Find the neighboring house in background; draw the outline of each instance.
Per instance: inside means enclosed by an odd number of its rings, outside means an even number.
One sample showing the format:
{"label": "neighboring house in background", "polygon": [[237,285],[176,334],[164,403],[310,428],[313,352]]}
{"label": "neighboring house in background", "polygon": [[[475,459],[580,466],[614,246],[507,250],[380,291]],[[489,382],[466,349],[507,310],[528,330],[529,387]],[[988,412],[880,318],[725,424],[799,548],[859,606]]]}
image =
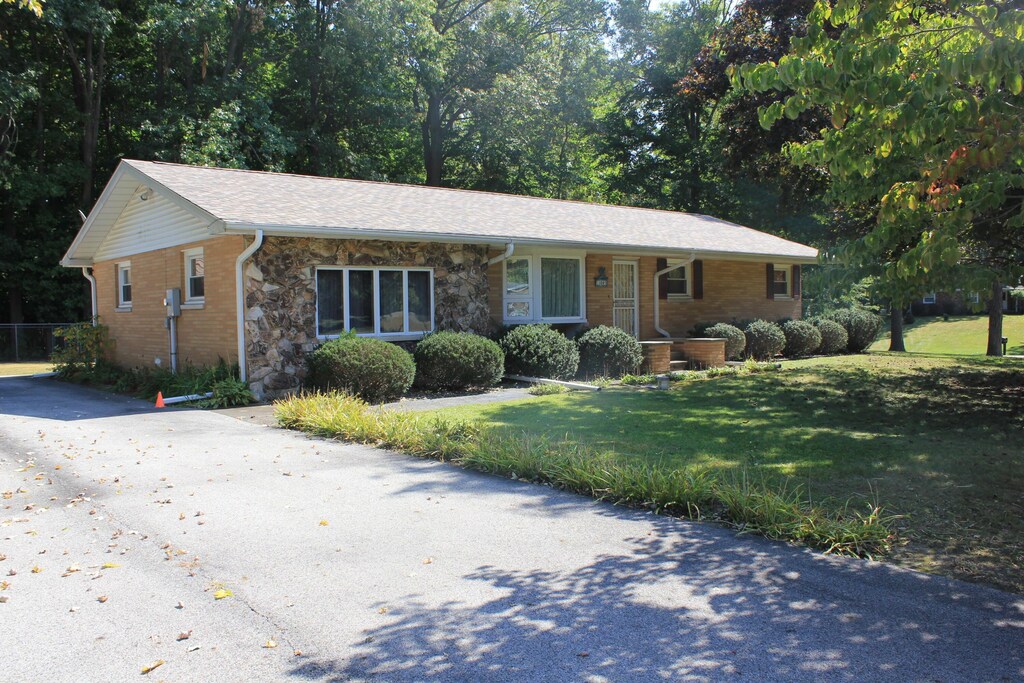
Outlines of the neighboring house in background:
{"label": "neighboring house in background", "polygon": [[[298,388],[304,372],[304,355],[324,340],[349,330],[394,341],[414,341],[432,330],[453,329],[485,334],[505,325],[545,321],[564,328],[613,324],[644,340],[684,335],[698,322],[756,318],[800,318],[800,265],[816,263],[816,249],[744,227],[702,215],[428,187],[122,160],[61,263],[80,268],[93,282],[94,312],[112,332],[114,361],[125,366],[169,365],[172,335],[181,361],[207,365],[221,358],[238,364],[256,395],[270,398]],[[164,302],[168,290],[180,290],[180,312],[171,335]]]}
{"label": "neighboring house in background", "polygon": [[966,315],[979,311],[978,306],[984,305],[979,292],[964,292],[959,290],[954,292],[933,292],[925,293],[921,298],[911,302],[911,311],[916,316],[957,315]]}

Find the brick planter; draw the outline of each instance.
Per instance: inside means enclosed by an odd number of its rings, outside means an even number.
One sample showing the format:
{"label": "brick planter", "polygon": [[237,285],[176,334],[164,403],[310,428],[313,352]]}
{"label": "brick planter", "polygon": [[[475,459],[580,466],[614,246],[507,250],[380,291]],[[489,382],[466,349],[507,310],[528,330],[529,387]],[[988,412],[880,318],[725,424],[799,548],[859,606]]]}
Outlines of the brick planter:
{"label": "brick planter", "polygon": [[642,348],[644,360],[642,366],[642,372],[649,374],[661,374],[666,373],[670,370],[671,356],[673,348],[673,340],[656,340],[654,341],[641,341],[640,344]]}

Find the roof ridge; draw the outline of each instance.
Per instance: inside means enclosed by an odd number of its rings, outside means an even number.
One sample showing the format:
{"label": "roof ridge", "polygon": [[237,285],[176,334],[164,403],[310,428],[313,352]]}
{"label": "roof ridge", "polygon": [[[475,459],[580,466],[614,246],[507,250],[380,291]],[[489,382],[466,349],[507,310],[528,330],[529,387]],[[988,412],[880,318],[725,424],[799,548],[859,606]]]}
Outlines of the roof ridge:
{"label": "roof ridge", "polygon": [[792,241],[782,237],[706,214],[648,207],[596,202],[572,199],[565,199],[482,190],[424,185],[391,181],[379,181],[331,176],[326,176],[212,166],[201,166],[162,161],[152,161],[129,159],[121,159],[124,161],[192,169],[235,172],[261,175],[305,178],[321,181],[332,181],[394,187],[402,187],[420,190],[439,190],[456,193],[464,193],[518,199],[540,200],[557,203],[631,210],[700,218],[772,236],[785,241]]}

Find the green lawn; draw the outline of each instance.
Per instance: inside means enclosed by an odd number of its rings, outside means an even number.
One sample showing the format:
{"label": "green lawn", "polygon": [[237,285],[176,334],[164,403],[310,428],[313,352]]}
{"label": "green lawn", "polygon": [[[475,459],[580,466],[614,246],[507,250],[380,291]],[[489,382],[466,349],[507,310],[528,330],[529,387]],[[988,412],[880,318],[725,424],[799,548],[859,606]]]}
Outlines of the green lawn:
{"label": "green lawn", "polygon": [[891,512],[904,516],[898,524],[907,543],[894,553],[894,560],[917,568],[985,582],[1024,593],[1024,367],[1019,360],[876,354],[787,362],[781,372],[681,383],[668,392],[622,389],[543,396],[513,402],[462,407],[438,412],[443,417],[468,419],[524,431],[579,439],[613,453],[616,458],[656,463],[670,469],[698,463],[749,476],[789,478],[807,487],[816,502],[830,497],[836,505],[853,497],[855,506],[876,499]]}
{"label": "green lawn", "polygon": [[7,363],[0,363],[0,377],[7,376],[33,374],[50,372],[54,369],[50,362],[11,362]]}
{"label": "green lawn", "polygon": [[[986,350],[988,322],[987,316],[951,316],[948,320],[938,317],[918,317],[913,324],[906,326],[904,336],[906,348],[909,352],[956,355],[984,355]],[[1015,315],[1003,317],[1003,336],[1008,338],[1007,354],[1024,355],[1024,316]],[[887,329],[882,337],[871,346],[871,350],[880,351],[888,350],[889,344],[889,335]]]}

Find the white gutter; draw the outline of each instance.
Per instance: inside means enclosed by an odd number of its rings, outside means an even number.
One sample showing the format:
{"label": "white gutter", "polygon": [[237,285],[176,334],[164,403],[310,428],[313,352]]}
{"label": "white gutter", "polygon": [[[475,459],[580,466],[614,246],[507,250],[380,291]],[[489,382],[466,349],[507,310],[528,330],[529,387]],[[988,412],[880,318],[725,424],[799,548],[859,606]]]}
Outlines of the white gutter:
{"label": "white gutter", "polygon": [[504,261],[511,257],[515,250],[515,245],[513,242],[509,242],[506,246],[505,251],[500,255],[488,260],[487,264],[490,266]]}
{"label": "white gutter", "polygon": [[654,284],[653,288],[654,294],[654,326],[657,331],[665,337],[671,337],[671,334],[660,326],[660,276],[661,276],[684,265],[689,265],[696,259],[696,255],[692,252],[689,257],[681,263],[676,263],[654,273]]}
{"label": "white gutter", "polygon": [[245,382],[247,378],[245,332],[244,326],[245,304],[245,299],[243,270],[244,262],[262,246],[264,234],[262,228],[255,231],[254,241],[237,257],[235,266],[236,284],[236,326],[239,372],[240,381]]}
{"label": "white gutter", "polygon": [[84,277],[90,282],[91,292],[91,317],[92,325],[95,326],[98,324],[98,312],[97,285],[95,277],[90,271],[90,267],[83,266],[81,269]]}

